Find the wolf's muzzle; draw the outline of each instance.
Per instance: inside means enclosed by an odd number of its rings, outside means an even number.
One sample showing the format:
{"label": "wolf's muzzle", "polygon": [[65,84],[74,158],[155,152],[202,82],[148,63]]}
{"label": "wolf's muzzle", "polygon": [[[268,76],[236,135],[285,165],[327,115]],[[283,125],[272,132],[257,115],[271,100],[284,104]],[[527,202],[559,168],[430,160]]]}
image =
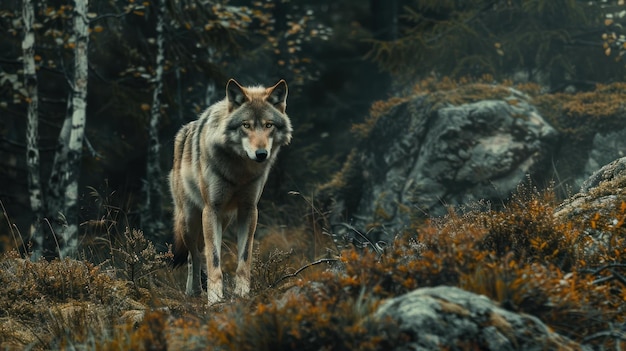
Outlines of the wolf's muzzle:
{"label": "wolf's muzzle", "polygon": [[256,159],[254,159],[258,162],[262,162],[265,161],[268,155],[268,154],[267,150],[263,149],[260,149],[255,152]]}

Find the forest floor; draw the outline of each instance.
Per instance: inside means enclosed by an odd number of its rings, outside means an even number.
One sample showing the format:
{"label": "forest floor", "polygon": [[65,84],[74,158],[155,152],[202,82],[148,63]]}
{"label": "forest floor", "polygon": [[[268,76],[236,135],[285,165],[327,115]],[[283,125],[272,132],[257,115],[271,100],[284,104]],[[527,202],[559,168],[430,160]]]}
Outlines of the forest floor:
{"label": "forest floor", "polygon": [[[297,227],[260,226],[256,243],[252,293],[246,299],[231,295],[236,252],[234,244],[227,239],[224,244],[225,301],[208,307],[205,297],[187,297],[184,293],[186,268],[170,269],[171,253],[158,251],[140,230],[128,229],[83,241],[83,259],[27,260],[16,249],[4,253],[0,259],[0,348],[10,350],[24,349],[103,350],[271,350],[288,349],[311,350],[390,350],[412,336],[400,335],[391,321],[375,321],[370,318],[382,301],[422,287],[448,285],[485,295],[507,309],[536,316],[558,333],[595,348],[617,348],[626,346],[626,338],[617,330],[624,326],[626,307],[626,228],[613,219],[626,217],[626,203],[609,215],[597,216],[589,222],[563,222],[552,215],[556,204],[552,194],[527,191],[516,195],[507,208],[483,212],[451,213],[443,218],[421,221],[381,251],[367,247],[344,245],[323,232],[320,224],[304,224]],[[590,251],[591,232],[601,230],[610,238],[607,246],[597,245]]]}

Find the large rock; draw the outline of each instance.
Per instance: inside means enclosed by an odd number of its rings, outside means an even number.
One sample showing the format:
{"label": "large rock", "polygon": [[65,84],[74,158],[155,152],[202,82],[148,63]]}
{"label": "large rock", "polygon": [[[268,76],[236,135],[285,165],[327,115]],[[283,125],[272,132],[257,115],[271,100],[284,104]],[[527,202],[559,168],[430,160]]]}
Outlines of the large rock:
{"label": "large rock", "polygon": [[588,157],[584,169],[579,176],[574,179],[573,185],[580,187],[586,179],[603,166],[619,158],[626,156],[626,128],[621,130],[617,130],[607,133],[596,133],[593,139]]}
{"label": "large rock", "polygon": [[496,351],[517,350],[585,350],[586,348],[565,337],[553,332],[537,318],[529,315],[516,313],[502,309],[486,297],[453,287],[422,288],[401,296],[388,300],[381,305],[375,314],[375,318],[386,320],[390,319],[396,322],[401,333],[408,335],[406,343],[396,348],[395,351],[416,350],[426,351],[433,350],[492,350]]}
{"label": "large rock", "polygon": [[540,116],[524,94],[510,88],[498,87],[501,98],[457,105],[446,103],[434,103],[425,96],[418,96],[400,104],[378,119],[366,139],[356,148],[341,173],[321,193],[322,202],[331,207],[331,223],[335,224],[344,222],[362,233],[368,232],[373,240],[390,240],[414,220],[416,216],[437,216],[445,214],[449,205],[453,206],[483,199],[499,201],[509,196],[526,177],[542,173],[551,150],[557,139],[557,132]]}
{"label": "large rock", "polygon": [[590,224],[593,220],[605,222],[599,224],[597,233],[592,233],[595,238],[601,237],[606,233],[599,233],[600,228],[606,225],[613,226],[619,222],[625,214],[626,210],[626,157],[622,157],[604,166],[593,174],[583,183],[579,192],[566,200],[555,209],[555,216],[563,220]]}

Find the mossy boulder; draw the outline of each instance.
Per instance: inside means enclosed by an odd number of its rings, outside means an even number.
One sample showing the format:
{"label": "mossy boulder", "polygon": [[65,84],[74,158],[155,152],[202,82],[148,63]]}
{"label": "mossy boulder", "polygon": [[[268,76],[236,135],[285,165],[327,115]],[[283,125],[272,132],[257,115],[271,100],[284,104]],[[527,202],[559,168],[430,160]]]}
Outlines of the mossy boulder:
{"label": "mossy boulder", "polygon": [[626,201],[626,156],[605,165],[594,173],[583,183],[579,192],[566,200],[555,210],[555,216],[569,220],[587,222],[591,221],[596,217],[604,217],[617,216],[620,212],[623,214]]}
{"label": "mossy boulder", "polygon": [[439,286],[430,288],[422,288],[401,296],[385,301],[375,314],[376,318],[386,320],[390,319],[397,322],[400,333],[407,336],[405,344],[396,346],[393,350],[479,350],[584,350],[588,349],[554,332],[536,317],[527,314],[511,312],[500,307],[484,295],[478,295],[455,287]]}
{"label": "mossy boulder", "polygon": [[622,157],[604,166],[593,174],[583,183],[579,192],[561,203],[554,211],[554,217],[564,222],[569,221],[585,228],[584,238],[588,239],[586,246],[588,252],[599,253],[611,249],[623,236],[626,218],[626,157]]}
{"label": "mossy boulder", "polygon": [[[410,98],[393,100],[378,116],[356,130],[364,138],[354,149],[343,169],[332,181],[321,188],[320,201],[331,210],[330,224],[349,223],[353,229],[362,233],[368,232],[371,239],[388,241],[416,221],[417,217],[439,216],[447,213],[447,207],[465,204],[484,199],[499,203],[514,192],[517,187],[528,175],[540,177],[544,173],[558,134],[529,102],[528,96],[513,88],[481,84],[470,91],[475,94],[478,88],[485,98],[478,100],[446,99],[436,94],[417,94]],[[460,94],[467,93],[467,87]]]}

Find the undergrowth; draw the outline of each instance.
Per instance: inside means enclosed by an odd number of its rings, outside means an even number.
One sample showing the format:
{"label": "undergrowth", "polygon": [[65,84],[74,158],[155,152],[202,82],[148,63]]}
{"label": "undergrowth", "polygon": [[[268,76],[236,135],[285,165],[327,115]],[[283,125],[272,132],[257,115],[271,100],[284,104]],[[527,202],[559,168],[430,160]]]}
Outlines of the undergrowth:
{"label": "undergrowth", "polygon": [[[524,187],[500,209],[449,213],[446,217],[425,222],[381,251],[360,247],[348,247],[333,251],[331,256],[311,252],[312,233],[309,228],[266,228],[256,244],[252,294],[247,298],[230,297],[222,303],[207,307],[205,297],[188,297],[183,294],[186,271],[166,268],[167,253],[159,253],[139,230],[127,229],[124,236],[108,241],[109,257],[96,265],[85,260],[28,261],[11,250],[0,259],[0,346],[4,349],[189,350],[389,350],[417,336],[401,333],[393,320],[377,320],[372,316],[381,302],[419,288],[442,285],[455,286],[489,297],[507,309],[536,316],[560,334],[598,349],[625,347],[624,338],[614,331],[624,327],[626,312],[626,261],[626,230],[619,218],[626,216],[626,204],[591,221],[567,221],[552,215],[557,205],[554,194]],[[231,270],[237,255],[226,242],[225,275]],[[599,243],[593,236],[599,231],[608,239]]]}

